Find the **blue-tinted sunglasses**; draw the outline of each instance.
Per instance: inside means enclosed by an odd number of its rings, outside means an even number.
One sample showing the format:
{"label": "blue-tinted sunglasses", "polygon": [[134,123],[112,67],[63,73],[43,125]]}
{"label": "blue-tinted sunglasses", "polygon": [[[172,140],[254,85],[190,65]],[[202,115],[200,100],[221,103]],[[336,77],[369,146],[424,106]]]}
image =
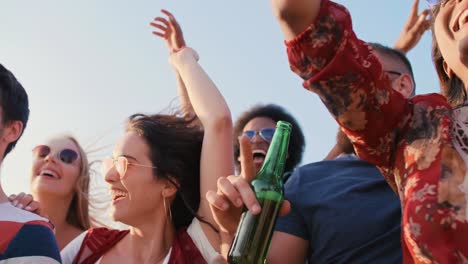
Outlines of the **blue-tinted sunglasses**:
{"label": "blue-tinted sunglasses", "polygon": [[252,130],[248,130],[243,132],[243,135],[246,135],[251,141],[257,133],[259,134],[262,139],[268,142],[271,142],[272,139],[275,131],[275,128],[265,128],[258,131]]}

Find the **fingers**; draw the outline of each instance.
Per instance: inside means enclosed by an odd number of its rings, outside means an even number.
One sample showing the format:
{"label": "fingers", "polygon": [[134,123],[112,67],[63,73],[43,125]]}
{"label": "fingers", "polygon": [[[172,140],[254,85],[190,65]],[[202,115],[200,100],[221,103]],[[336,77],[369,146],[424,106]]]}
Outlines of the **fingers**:
{"label": "fingers", "polygon": [[13,202],[17,195],[13,194],[12,193],[9,197],[8,195],[8,200],[11,202]]}
{"label": "fingers", "polygon": [[226,210],[233,205],[233,206],[238,207],[245,205],[252,214],[257,214],[262,210],[257,200],[252,188],[249,183],[242,178],[238,176],[230,176],[228,177],[222,177],[218,180],[217,184],[218,190],[216,193],[212,192],[207,193],[206,197],[212,205],[220,210]]}
{"label": "fingers", "polygon": [[28,207],[33,202],[33,198],[31,194],[20,193],[13,199],[12,204],[14,206],[21,209]]}
{"label": "fingers", "polygon": [[152,33],[158,36],[165,38],[167,38],[169,29],[170,28],[169,23],[166,19],[160,17],[156,17],[153,22],[150,23],[150,26],[160,30],[162,32],[157,31],[153,31]]}
{"label": "fingers", "polygon": [[[257,200],[253,190],[250,184],[244,178],[237,176],[230,176],[231,178],[232,183],[235,188],[240,195],[242,201],[251,213],[255,215],[261,212],[261,208]],[[232,177],[236,177],[235,179]]]}
{"label": "fingers", "polygon": [[218,186],[218,193],[222,193],[225,197],[229,199],[229,201],[237,207],[243,206],[243,202],[239,193],[236,189],[226,177],[220,177],[217,184]]}
{"label": "fingers", "polygon": [[15,206],[17,206],[23,198],[26,195],[24,194],[26,193],[22,192],[17,195],[11,195],[10,197],[14,196],[13,200],[10,200],[12,205]]}
{"label": "fingers", "polygon": [[32,201],[32,202],[25,206],[24,208],[25,210],[30,212],[34,212],[38,214],[40,214],[40,204],[38,202],[34,201]]}
{"label": "fingers", "polygon": [[220,195],[215,192],[210,190],[206,194],[206,198],[210,205],[211,206],[218,209],[219,210],[224,211],[228,209],[229,208],[229,204],[227,199],[222,195]]}
{"label": "fingers", "polygon": [[430,26],[430,17],[428,17],[430,14],[430,10],[426,9],[420,14],[417,21],[414,26],[414,30],[419,33],[421,34],[425,32]]}
{"label": "fingers", "polygon": [[251,143],[250,145],[250,140],[247,136],[243,136],[239,139],[240,147],[240,153],[241,173],[241,177],[243,177],[246,181],[250,183],[255,177],[255,169],[253,161],[252,148]]}
{"label": "fingers", "polygon": [[165,9],[161,9],[161,12],[167,16],[169,20],[169,22],[167,26],[169,26],[173,28],[174,29],[175,29],[177,25],[178,27],[178,24],[174,16],[173,15],[173,14],[166,10]]}
{"label": "fingers", "polygon": [[291,205],[289,201],[288,200],[284,200],[282,203],[281,207],[279,211],[279,215],[281,216],[285,216],[286,215],[290,212],[291,208]]}
{"label": "fingers", "polygon": [[418,16],[419,0],[414,0],[413,5],[412,5],[410,13],[410,17],[415,18],[419,17]]}
{"label": "fingers", "polygon": [[174,18],[174,16],[168,11],[164,9],[161,9],[161,12],[166,15],[166,16],[170,18]]}

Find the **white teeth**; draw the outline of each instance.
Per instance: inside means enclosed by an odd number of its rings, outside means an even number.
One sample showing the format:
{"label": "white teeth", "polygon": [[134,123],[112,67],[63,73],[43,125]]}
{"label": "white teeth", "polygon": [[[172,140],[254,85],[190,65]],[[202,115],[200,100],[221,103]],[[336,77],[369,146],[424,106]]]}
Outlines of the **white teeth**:
{"label": "white teeth", "polygon": [[111,190],[111,193],[114,198],[114,199],[121,196],[125,197],[127,196],[127,192],[126,192],[119,190]]}
{"label": "white teeth", "polygon": [[41,170],[41,175],[45,175],[46,174],[52,176],[53,178],[57,178],[57,175],[55,174],[56,173],[50,170],[43,170],[42,172]]}
{"label": "white teeth", "polygon": [[259,154],[266,155],[266,152],[264,150],[256,149],[258,150],[253,150],[253,154]]}

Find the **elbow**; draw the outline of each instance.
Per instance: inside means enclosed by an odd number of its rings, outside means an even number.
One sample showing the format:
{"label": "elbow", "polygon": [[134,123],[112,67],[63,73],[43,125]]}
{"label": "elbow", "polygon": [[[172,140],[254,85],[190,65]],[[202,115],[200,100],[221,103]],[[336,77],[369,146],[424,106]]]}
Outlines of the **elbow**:
{"label": "elbow", "polygon": [[273,12],[275,17],[280,21],[286,21],[290,20],[291,17],[294,17],[294,13],[291,7],[290,8],[291,5],[290,0],[272,0],[273,4]]}
{"label": "elbow", "polygon": [[232,134],[232,132],[233,126],[231,114],[229,110],[227,109],[228,110],[221,111],[213,115],[208,124],[204,125],[205,129],[205,130],[209,129],[217,133],[225,133],[231,131]]}

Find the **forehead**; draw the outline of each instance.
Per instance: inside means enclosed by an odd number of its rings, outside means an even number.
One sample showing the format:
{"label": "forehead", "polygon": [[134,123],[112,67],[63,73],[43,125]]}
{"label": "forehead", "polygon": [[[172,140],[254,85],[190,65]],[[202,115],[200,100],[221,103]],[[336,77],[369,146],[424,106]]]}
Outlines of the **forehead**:
{"label": "forehead", "polygon": [[130,131],[125,133],[123,137],[118,141],[113,153],[113,157],[124,156],[130,156],[135,158],[140,161],[147,159],[150,152],[149,147],[144,138],[134,131]]}
{"label": "forehead", "polygon": [[256,117],[252,119],[245,125],[243,131],[250,130],[259,130],[265,128],[274,128],[276,127],[276,123],[273,119],[266,117]]}
{"label": "forehead", "polygon": [[45,141],[45,144],[53,149],[57,149],[57,150],[61,149],[65,149],[65,148],[74,150],[78,153],[79,152],[78,148],[74,142],[70,139],[65,137],[53,137],[55,138],[50,138]]}

